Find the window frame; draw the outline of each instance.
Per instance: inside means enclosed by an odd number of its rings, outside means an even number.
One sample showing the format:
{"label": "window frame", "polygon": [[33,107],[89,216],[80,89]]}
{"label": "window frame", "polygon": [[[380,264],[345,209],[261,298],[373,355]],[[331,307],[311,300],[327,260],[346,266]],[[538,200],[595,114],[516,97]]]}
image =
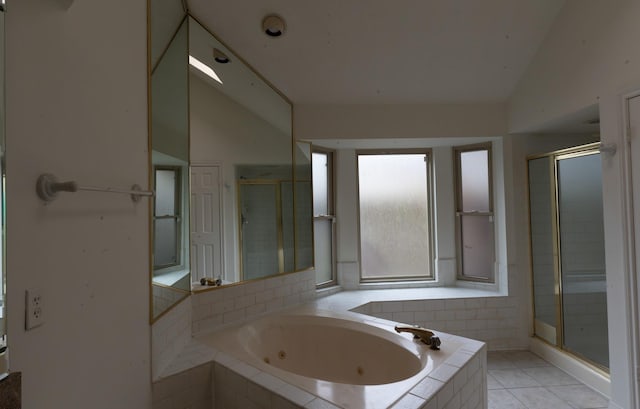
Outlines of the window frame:
{"label": "window frame", "polygon": [[[312,216],[314,227],[316,220],[331,220],[331,279],[320,283],[316,282],[316,288],[319,289],[337,285],[337,267],[336,222],[335,189],[336,174],[335,169],[335,150],[312,145],[311,147],[312,157],[311,164],[313,170],[313,154],[321,154],[326,155],[327,161],[327,214],[325,215],[316,215],[314,210]],[[312,193],[313,191],[313,173],[312,175]],[[315,247],[314,249],[314,260],[315,258]],[[315,236],[315,227],[314,229],[314,238]]]}
{"label": "window frame", "polygon": [[[173,171],[175,175],[174,200],[174,208],[175,210],[173,215],[166,215],[160,216],[156,215],[156,204],[157,196],[154,194],[153,207],[153,228],[154,246],[153,250],[154,258],[153,267],[154,271],[180,266],[182,262],[182,255],[181,251],[182,241],[182,219],[181,215],[182,211],[182,170],[180,166],[158,165],[154,165],[154,190],[157,190],[157,171]],[[176,246],[175,250],[176,258],[176,262],[160,265],[156,264],[155,234],[156,224],[156,220],[166,220],[169,219],[175,219],[175,240]]]}
{"label": "window frame", "polygon": [[[433,150],[430,148],[399,148],[397,149],[359,149],[355,151],[356,162],[356,190],[357,212],[358,257],[359,263],[359,279],[360,283],[392,283],[412,281],[436,282],[435,256],[436,236],[435,216],[434,185]],[[359,157],[366,155],[401,155],[404,154],[423,154],[426,158],[425,172],[426,172],[427,213],[428,233],[428,261],[425,267],[427,274],[419,276],[413,275],[383,276],[372,278],[363,276],[362,248],[360,190],[360,184]]]}
{"label": "window frame", "polygon": [[[492,150],[492,142],[482,143],[458,146],[453,146],[453,173],[455,188],[454,209],[455,207],[455,227],[457,279],[463,281],[479,282],[492,284],[496,282],[496,237],[497,239],[496,229],[494,201],[494,188]],[[491,270],[490,277],[486,278],[477,276],[465,275],[462,251],[462,216],[487,216],[493,219],[492,241],[493,253],[493,267]],[[467,152],[486,151],[487,155],[489,210],[488,212],[480,212],[476,211],[466,212],[462,210],[462,191],[461,168],[461,154]]]}

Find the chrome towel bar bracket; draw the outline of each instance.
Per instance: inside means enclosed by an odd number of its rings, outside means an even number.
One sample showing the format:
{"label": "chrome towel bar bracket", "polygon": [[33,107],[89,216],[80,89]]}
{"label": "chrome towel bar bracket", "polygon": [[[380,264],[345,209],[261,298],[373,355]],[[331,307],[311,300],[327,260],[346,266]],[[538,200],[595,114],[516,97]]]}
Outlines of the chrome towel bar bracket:
{"label": "chrome towel bar bracket", "polygon": [[59,182],[55,176],[47,173],[39,176],[36,183],[36,192],[39,198],[48,203],[56,199],[58,192],[66,192],[89,191],[112,193],[129,194],[133,202],[138,202],[144,196],[150,197],[154,196],[154,191],[142,191],[140,186],[135,184],[129,189],[110,188],[110,187],[105,188],[89,186],[79,186],[75,181]]}

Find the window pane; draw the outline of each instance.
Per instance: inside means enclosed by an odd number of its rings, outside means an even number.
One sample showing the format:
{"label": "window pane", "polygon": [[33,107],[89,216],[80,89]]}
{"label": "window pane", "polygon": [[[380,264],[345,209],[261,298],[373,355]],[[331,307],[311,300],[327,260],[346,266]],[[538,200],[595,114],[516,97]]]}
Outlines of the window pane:
{"label": "window pane", "polygon": [[362,155],[358,156],[359,176],[361,266],[362,278],[413,276],[430,276],[430,256],[427,177],[425,154],[393,154],[391,155]]}
{"label": "window pane", "polygon": [[460,152],[460,171],[462,199],[462,208],[458,210],[466,212],[474,211],[487,212],[491,211],[490,205],[489,186],[488,150],[477,150],[479,151]]}
{"label": "window pane", "polygon": [[328,205],[328,158],[327,154],[321,153],[312,153],[312,169],[313,191],[313,207],[314,215],[325,215],[329,214]]}
{"label": "window pane", "polygon": [[313,259],[313,232],[312,225],[313,221],[312,212],[312,190],[310,181],[297,181],[295,188],[295,221],[296,234],[295,238],[298,245],[296,256],[296,270],[306,269],[314,264]]}
{"label": "window pane", "polygon": [[154,222],[154,262],[155,266],[164,266],[177,264],[177,226],[176,219],[172,218],[166,219],[156,219]]}
{"label": "window pane", "polygon": [[158,216],[175,215],[176,213],[175,205],[176,201],[176,170],[156,170],[155,203],[155,215]]}
{"label": "window pane", "polygon": [[466,277],[489,279],[493,278],[494,244],[493,237],[494,233],[493,216],[461,215],[461,230],[463,275]]}
{"label": "window pane", "polygon": [[319,219],[314,221],[314,238],[315,260],[316,282],[318,285],[332,280],[332,220]]}

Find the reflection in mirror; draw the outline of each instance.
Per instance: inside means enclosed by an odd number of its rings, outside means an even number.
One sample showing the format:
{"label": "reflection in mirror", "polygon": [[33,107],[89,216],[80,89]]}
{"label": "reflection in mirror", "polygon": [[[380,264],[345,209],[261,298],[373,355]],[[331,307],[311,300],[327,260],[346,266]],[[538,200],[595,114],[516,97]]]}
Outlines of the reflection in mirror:
{"label": "reflection in mirror", "polygon": [[153,295],[152,319],[156,318],[173,305],[188,295],[190,291],[188,223],[189,215],[183,211],[189,209],[188,179],[189,171],[188,82],[188,43],[187,20],[183,19],[164,51],[159,57],[151,75],[151,100],[152,114],[151,133],[153,189],[156,193],[153,203],[152,235],[153,239],[153,275],[152,279]]}
{"label": "reflection in mirror", "polygon": [[[6,312],[5,308],[6,282],[5,255],[5,245],[6,241],[5,232],[5,168],[5,114],[4,85],[5,77],[4,73],[5,41],[5,7],[3,1],[0,10],[0,174],[1,178],[0,183],[0,353],[6,345],[7,340],[6,331]],[[0,368],[0,380],[3,376],[3,370]]]}
{"label": "reflection in mirror", "polygon": [[[192,66],[190,70],[190,125],[192,176],[192,190],[194,185],[193,174],[194,165],[216,167],[220,175],[219,186],[212,187],[210,204],[222,203],[213,213],[213,220],[221,220],[222,239],[216,241],[208,254],[221,254],[222,259],[199,263],[206,267],[192,272],[192,281],[197,282],[203,277],[229,284],[298,270],[304,258],[297,262],[298,253],[307,248],[307,267],[311,266],[310,245],[298,246],[296,241],[304,230],[295,226],[302,214],[294,214],[294,200],[304,203],[295,189],[292,155],[291,104],[194,19],[190,19],[189,34],[189,48],[191,56],[202,63],[206,68]],[[198,246],[196,236],[192,234],[192,249]],[[310,203],[310,187],[307,194],[300,194]]]}
{"label": "reflection in mirror", "polygon": [[[153,20],[159,13],[152,4],[152,40],[170,41],[163,52],[152,43],[150,59],[158,61],[152,72],[152,172],[156,194],[153,210],[153,319],[157,317],[192,291],[311,268],[313,262],[313,247],[310,144],[301,143],[293,146],[291,103],[249,67],[233,52],[190,16],[176,26],[173,37],[167,37],[165,32],[155,35]],[[180,12],[174,0],[154,0],[164,12]],[[161,17],[158,24],[172,25],[177,19]]]}
{"label": "reflection in mirror", "polygon": [[311,143],[299,141],[295,145],[294,155],[295,205],[295,266],[296,270],[302,270],[310,268],[314,265],[314,244],[313,221],[313,200],[311,160],[312,152]]}

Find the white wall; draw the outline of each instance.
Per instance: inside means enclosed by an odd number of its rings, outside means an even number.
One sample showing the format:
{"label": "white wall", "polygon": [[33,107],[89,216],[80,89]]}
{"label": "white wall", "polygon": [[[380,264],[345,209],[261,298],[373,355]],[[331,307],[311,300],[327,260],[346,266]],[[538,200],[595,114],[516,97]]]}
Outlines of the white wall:
{"label": "white wall", "polygon": [[[7,266],[9,341],[12,370],[23,372],[23,408],[147,408],[151,406],[149,300],[149,213],[146,199],[136,205],[125,195],[84,192],[62,195],[53,203],[44,207],[34,194],[34,184],[40,172],[51,172],[65,180],[72,179],[87,185],[127,187],[136,182],[146,188],[148,181],[146,57],[146,2],[123,0],[108,2],[97,0],[78,0],[66,11],[58,0],[13,1],[7,14],[7,235]],[[30,331],[24,329],[24,290],[37,286],[43,290],[45,325]]]}
{"label": "white wall", "polygon": [[626,248],[624,208],[623,135],[622,94],[640,88],[640,48],[637,43],[640,33],[640,2],[628,0],[613,2],[594,0],[568,0],[512,97],[509,106],[510,130],[519,132],[534,129],[543,123],[580,110],[595,103],[599,103],[602,141],[608,143],[617,143],[620,153],[614,156],[603,158],[603,186],[608,312],[612,407],[632,408],[634,370],[633,366],[631,330],[628,318],[631,312],[627,294],[627,280],[630,273],[625,266]]}
{"label": "white wall", "polygon": [[640,36],[640,27],[637,23],[640,12],[640,3],[632,0],[607,1],[595,0],[567,0],[530,65],[509,100],[509,132],[531,132],[544,123],[578,111],[586,107],[606,100],[608,96],[640,86],[640,49],[637,45],[637,40]]}
{"label": "white wall", "polygon": [[323,139],[368,138],[372,139],[387,138],[430,138],[496,136],[506,135],[506,105],[499,103],[490,103],[486,104],[422,104],[400,105],[295,105],[294,110],[294,133],[297,139]]}

